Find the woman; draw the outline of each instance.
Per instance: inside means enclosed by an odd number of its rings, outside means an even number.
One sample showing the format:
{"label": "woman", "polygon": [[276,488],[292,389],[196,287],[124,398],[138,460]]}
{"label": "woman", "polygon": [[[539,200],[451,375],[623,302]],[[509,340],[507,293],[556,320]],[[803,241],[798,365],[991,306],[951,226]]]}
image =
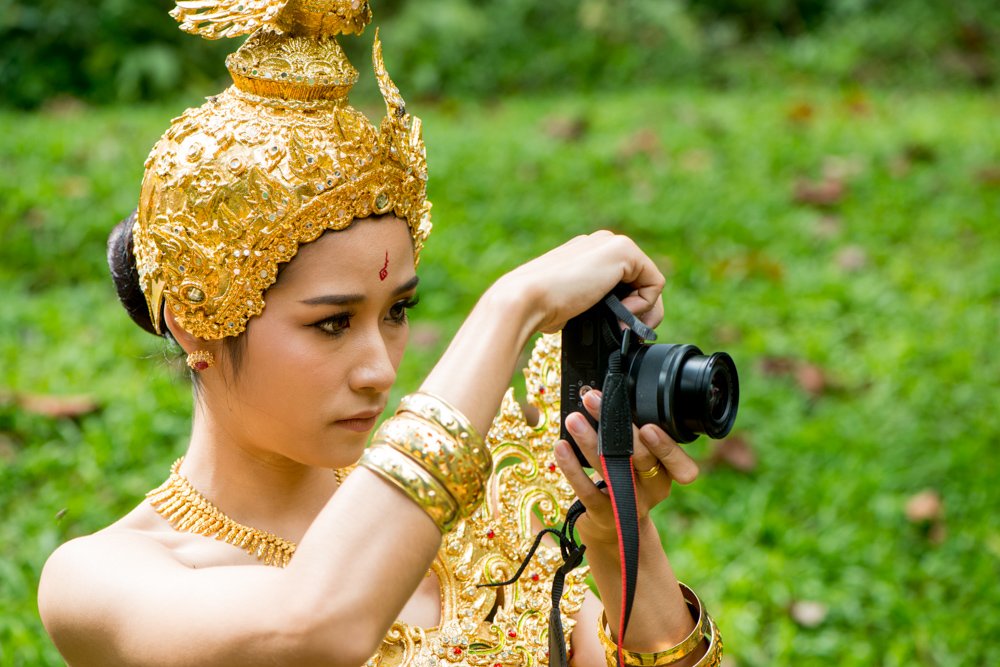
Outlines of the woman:
{"label": "woman", "polygon": [[[97,533],[60,546],[44,567],[38,603],[46,628],[70,665],[248,665],[537,664],[547,662],[541,608],[523,609],[529,588],[550,584],[554,565],[542,566],[515,595],[475,587],[512,574],[495,559],[508,535],[504,517],[490,513],[517,484],[504,484],[479,436],[492,424],[522,348],[536,331],[555,332],[622,281],[634,287],[625,304],[652,327],[662,318],[662,275],[632,241],[603,231],[576,239],[509,273],[487,290],[417,394],[408,397],[365,449],[375,422],[385,408],[407,340],[407,309],[415,303],[418,253],[430,229],[420,122],[411,118],[383,67],[376,38],[375,67],[388,112],[378,132],[345,101],[356,75],[331,35],[360,31],[369,20],[367,4],[348,0],[323,3],[292,1],[242,4],[235,10],[182,2],[174,14],[186,29],[218,36],[257,30],[227,62],[236,85],[176,120],[149,156],[137,218],[117,227],[110,242],[111,269],[130,314],[147,330],[171,337],[186,352],[195,377],[195,411],[189,448],[166,482],[124,518]],[[678,585],[647,511],[667,497],[672,481],[691,482],[698,467],[662,430],[649,424],[634,434],[642,544],[639,581],[624,653],[627,664],[717,665],[722,651],[715,629],[691,594]],[[551,470],[548,485],[580,498],[588,509],[577,525],[605,607],[619,608],[619,555],[610,504],[563,442],[548,440],[564,478]],[[617,613],[601,621],[602,605],[578,577],[571,577],[561,608],[575,666],[614,664]],[[480,553],[486,569],[461,581],[439,562]],[[597,435],[582,414],[574,414],[566,425],[593,461]],[[599,391],[584,399],[593,416],[599,413]],[[497,530],[474,530],[477,521],[496,521]],[[517,624],[507,614],[520,604]]]}

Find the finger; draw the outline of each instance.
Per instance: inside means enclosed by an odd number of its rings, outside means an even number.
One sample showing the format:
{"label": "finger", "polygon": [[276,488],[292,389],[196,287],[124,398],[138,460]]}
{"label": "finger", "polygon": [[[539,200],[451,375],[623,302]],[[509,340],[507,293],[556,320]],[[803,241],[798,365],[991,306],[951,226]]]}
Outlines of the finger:
{"label": "finger", "polygon": [[640,436],[648,449],[660,461],[671,478],[683,485],[695,481],[699,473],[698,465],[681,447],[660,428],[652,424],[646,424],[640,430]]}
{"label": "finger", "polygon": [[583,414],[576,412],[567,416],[566,421],[566,426],[580,450],[589,463],[590,467],[599,468],[598,440],[597,433]]}
{"label": "finger", "polygon": [[607,511],[607,505],[610,501],[606,494],[596,486],[594,481],[586,472],[577,459],[571,447],[567,441],[561,440],[556,443],[555,450],[556,461],[577,496],[589,511]]}
{"label": "finger", "polygon": [[647,447],[642,437],[642,431],[633,425],[633,454],[632,458],[633,468],[637,471],[649,471],[660,465],[660,461]]}
{"label": "finger", "polygon": [[638,297],[650,305],[654,304],[661,293],[665,284],[665,278],[653,262],[632,240],[625,237],[619,237],[629,244],[625,250],[628,259],[622,280],[636,288]]}
{"label": "finger", "polygon": [[582,401],[584,406],[593,418],[599,421],[602,402],[602,392],[597,389],[593,389],[584,394]]}
{"label": "finger", "polygon": [[664,309],[662,297],[660,295],[652,308],[640,316],[640,320],[649,327],[655,329],[662,322],[664,315]]}

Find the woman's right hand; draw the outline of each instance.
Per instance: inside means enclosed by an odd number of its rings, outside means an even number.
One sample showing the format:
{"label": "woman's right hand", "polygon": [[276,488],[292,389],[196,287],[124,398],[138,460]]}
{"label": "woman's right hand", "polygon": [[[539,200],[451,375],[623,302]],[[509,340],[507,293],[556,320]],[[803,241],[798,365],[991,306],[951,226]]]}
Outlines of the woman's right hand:
{"label": "woman's right hand", "polygon": [[657,327],[663,316],[662,292],[665,282],[664,277],[650,258],[628,237],[604,230],[577,237],[506,274],[491,288],[528,300],[528,317],[534,318],[530,323],[534,331],[552,333],[561,330],[568,320],[592,307],[620,283],[630,284],[634,290],[622,303],[651,328]]}

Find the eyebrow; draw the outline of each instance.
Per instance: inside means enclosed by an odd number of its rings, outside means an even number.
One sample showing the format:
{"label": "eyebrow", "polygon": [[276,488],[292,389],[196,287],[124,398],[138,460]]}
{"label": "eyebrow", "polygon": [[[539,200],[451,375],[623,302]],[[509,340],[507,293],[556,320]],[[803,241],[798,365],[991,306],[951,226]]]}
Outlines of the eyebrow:
{"label": "eyebrow", "polygon": [[[333,294],[329,295],[323,295],[301,300],[300,303],[307,305],[350,305],[359,303],[365,300],[365,295],[361,294]],[[413,276],[410,280],[399,286],[392,292],[392,296],[396,296],[413,289],[417,286],[419,280],[419,276]]]}

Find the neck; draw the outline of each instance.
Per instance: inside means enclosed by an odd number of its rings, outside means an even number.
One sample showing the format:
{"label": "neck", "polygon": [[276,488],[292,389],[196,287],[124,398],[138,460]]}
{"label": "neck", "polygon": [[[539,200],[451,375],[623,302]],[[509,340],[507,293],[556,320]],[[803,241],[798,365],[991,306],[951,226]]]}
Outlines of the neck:
{"label": "neck", "polygon": [[281,455],[237,442],[222,429],[200,405],[196,405],[190,444],[179,472],[203,495],[233,520],[297,543],[313,520],[332,495],[337,485],[333,470],[301,464]]}

